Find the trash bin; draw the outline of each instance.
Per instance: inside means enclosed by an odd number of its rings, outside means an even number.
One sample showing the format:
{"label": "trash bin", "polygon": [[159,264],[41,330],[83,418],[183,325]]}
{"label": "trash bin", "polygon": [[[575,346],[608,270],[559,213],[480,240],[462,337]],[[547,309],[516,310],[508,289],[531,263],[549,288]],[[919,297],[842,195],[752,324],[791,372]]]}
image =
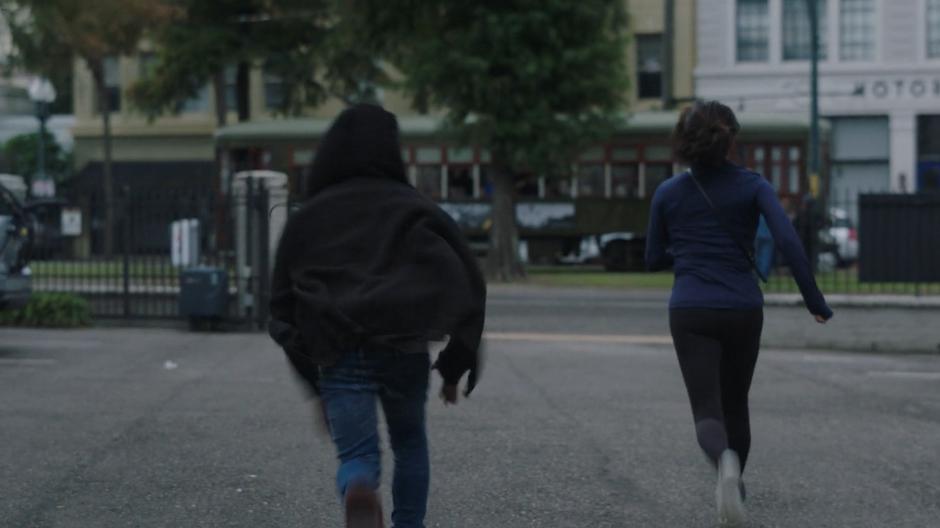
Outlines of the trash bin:
{"label": "trash bin", "polygon": [[180,271],[180,282],[179,311],[181,316],[189,319],[190,325],[194,330],[202,322],[217,323],[223,319],[228,310],[228,276],[224,269],[213,267],[194,267]]}

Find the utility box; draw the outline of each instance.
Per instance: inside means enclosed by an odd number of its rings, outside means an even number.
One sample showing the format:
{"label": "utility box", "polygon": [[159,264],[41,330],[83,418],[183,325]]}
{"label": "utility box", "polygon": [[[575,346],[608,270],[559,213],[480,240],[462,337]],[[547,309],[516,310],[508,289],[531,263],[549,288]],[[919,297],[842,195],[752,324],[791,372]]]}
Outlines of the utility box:
{"label": "utility box", "polygon": [[197,265],[200,259],[200,229],[199,220],[195,219],[183,219],[172,222],[170,227],[171,243],[171,264],[175,267],[187,267]]}
{"label": "utility box", "polygon": [[208,267],[195,267],[180,271],[180,282],[179,311],[181,316],[188,318],[193,325],[201,320],[219,321],[228,313],[229,296],[228,277],[226,271],[220,268]]}

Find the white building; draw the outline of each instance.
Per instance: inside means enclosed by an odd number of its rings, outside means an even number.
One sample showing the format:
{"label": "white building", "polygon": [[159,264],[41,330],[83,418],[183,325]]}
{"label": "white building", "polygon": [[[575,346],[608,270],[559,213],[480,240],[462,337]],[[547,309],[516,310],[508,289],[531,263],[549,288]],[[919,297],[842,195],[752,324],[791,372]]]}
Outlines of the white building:
{"label": "white building", "polygon": [[[817,0],[820,25],[820,112],[831,121],[830,175],[833,197],[850,196],[860,191],[889,190],[900,192],[940,190],[940,0]],[[698,0],[697,35],[698,62],[695,75],[697,97],[720,100],[740,111],[808,114],[810,35],[806,0]]]}

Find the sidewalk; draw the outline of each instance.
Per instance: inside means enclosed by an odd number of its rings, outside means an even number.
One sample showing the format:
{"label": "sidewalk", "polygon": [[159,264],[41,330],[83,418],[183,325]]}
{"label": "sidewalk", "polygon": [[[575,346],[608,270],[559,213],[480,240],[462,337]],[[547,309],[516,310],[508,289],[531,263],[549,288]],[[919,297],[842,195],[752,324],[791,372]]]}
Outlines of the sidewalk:
{"label": "sidewalk", "polygon": [[[630,299],[652,301],[667,301],[670,294],[669,289],[635,289],[588,287],[548,286],[522,283],[514,284],[489,284],[489,291],[500,293],[545,291],[560,297],[590,295],[606,298]],[[877,308],[940,309],[940,295],[864,294],[826,294],[827,302],[834,308],[844,307]],[[766,306],[803,306],[802,297],[795,293],[765,293],[764,298]]]}
{"label": "sidewalk", "polygon": [[[763,341],[767,348],[932,354],[940,353],[940,301],[936,297],[848,296],[828,296],[836,315],[826,326],[815,323],[796,295],[767,295]],[[489,287],[488,330],[492,331],[513,332],[541,331],[591,335],[617,329],[617,335],[669,337],[667,308],[669,292],[661,290],[621,290],[597,288],[546,287],[521,284],[494,284]],[[492,315],[503,321],[497,328],[489,324]]]}

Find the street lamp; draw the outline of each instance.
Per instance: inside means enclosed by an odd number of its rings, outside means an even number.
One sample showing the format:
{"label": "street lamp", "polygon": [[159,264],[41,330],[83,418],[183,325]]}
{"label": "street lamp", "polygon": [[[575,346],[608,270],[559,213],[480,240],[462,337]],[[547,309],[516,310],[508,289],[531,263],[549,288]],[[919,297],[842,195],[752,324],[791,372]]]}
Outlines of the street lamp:
{"label": "street lamp", "polygon": [[33,78],[28,89],[29,96],[35,106],[35,112],[40,125],[39,130],[37,160],[37,170],[32,183],[32,196],[37,197],[53,197],[55,193],[55,182],[47,176],[45,168],[45,157],[46,151],[45,146],[46,124],[50,114],[50,106],[55,101],[56,95],[54,87],[46,78]]}
{"label": "street lamp", "polygon": [[810,127],[809,178],[810,191],[814,198],[818,197],[820,190],[820,141],[819,118],[819,76],[818,72],[819,56],[819,31],[818,0],[806,0],[810,26],[810,63],[811,67],[810,76]]}

